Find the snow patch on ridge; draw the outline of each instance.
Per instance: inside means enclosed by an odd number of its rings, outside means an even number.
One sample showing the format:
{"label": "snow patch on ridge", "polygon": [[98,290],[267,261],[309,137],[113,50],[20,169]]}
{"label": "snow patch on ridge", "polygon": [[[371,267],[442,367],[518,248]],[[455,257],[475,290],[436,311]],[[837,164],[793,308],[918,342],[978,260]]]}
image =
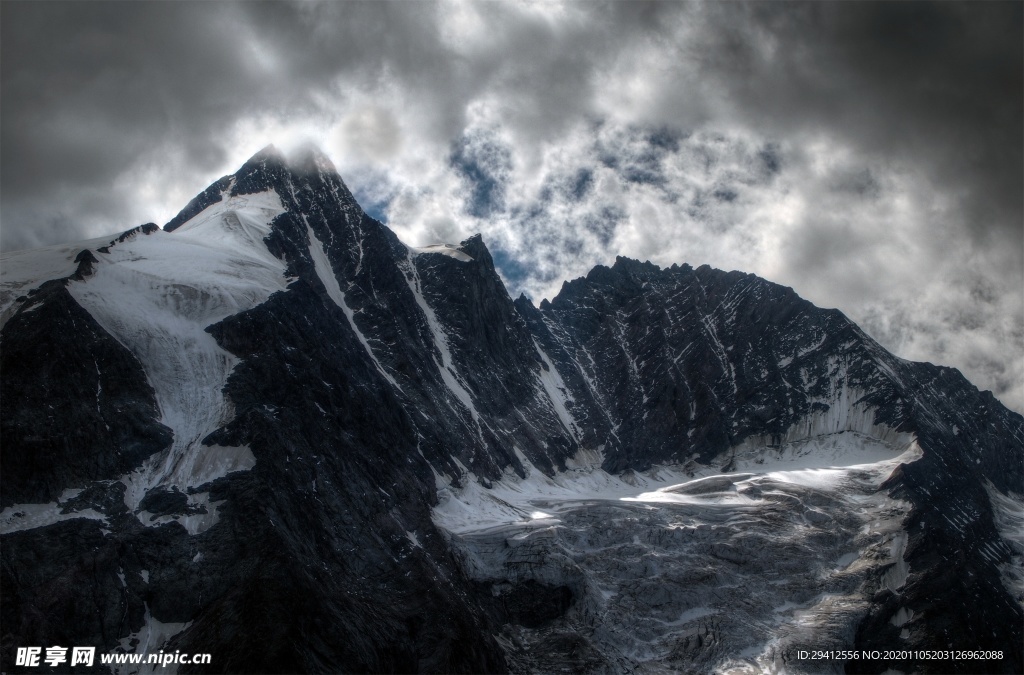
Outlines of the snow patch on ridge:
{"label": "snow patch on ridge", "polygon": [[423,247],[409,249],[415,254],[441,254],[453,258],[462,262],[469,262],[474,260],[471,256],[460,250],[455,245],[449,244],[436,244]]}

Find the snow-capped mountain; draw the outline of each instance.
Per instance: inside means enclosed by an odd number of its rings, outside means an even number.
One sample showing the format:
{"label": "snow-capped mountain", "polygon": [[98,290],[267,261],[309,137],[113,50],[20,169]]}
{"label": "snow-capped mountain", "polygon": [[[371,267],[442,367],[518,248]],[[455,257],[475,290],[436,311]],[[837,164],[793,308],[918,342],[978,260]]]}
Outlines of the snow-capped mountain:
{"label": "snow-capped mountain", "polygon": [[[549,303],[509,298],[482,238],[412,249],[360,208],[327,158],[311,148],[289,162],[269,147],[198,196],[163,229],[151,224],[111,237],[0,257],[0,517],[3,671],[46,672],[14,664],[19,646],[92,645],[99,651],[211,653],[211,665],[178,665],[179,672],[558,672],[1020,672],[1024,637],[1024,420],[954,370],[894,358],[838,311],[818,309],[790,290],[754,276],[685,265],[665,269],[624,258],[571,282]],[[800,650],[896,650],[892,658],[809,660]],[[948,660],[921,656],[922,650],[960,650]]]}

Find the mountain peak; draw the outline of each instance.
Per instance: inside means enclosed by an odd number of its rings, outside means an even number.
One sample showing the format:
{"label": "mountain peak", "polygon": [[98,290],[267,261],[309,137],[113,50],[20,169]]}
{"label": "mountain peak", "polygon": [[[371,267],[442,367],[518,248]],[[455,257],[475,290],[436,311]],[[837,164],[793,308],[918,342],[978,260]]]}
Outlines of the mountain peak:
{"label": "mountain peak", "polygon": [[306,142],[294,150],[288,157],[288,167],[298,173],[310,173],[321,172],[330,174],[337,173],[336,167],[327,155],[314,142]]}
{"label": "mountain peak", "polygon": [[642,261],[619,255],[621,256],[616,256],[616,260],[611,270],[629,274],[631,273],[640,276],[646,276],[659,273],[662,269],[649,261]]}
{"label": "mountain peak", "polygon": [[494,266],[492,257],[480,233],[476,233],[460,243],[458,248],[474,259],[482,263],[487,267],[493,270]]}
{"label": "mountain peak", "polygon": [[279,159],[284,159],[283,155],[279,149],[274,144],[270,143],[265,146],[251,157],[247,162],[259,161],[272,158]]}
{"label": "mountain peak", "polygon": [[277,147],[272,144],[268,144],[249,158],[234,174],[237,178],[255,172],[265,172],[269,169],[274,168],[284,168],[287,164],[286,160],[283,154]]}
{"label": "mountain peak", "polygon": [[250,157],[235,174],[238,175],[246,172],[246,168],[255,168],[284,167],[296,173],[307,173],[311,171],[319,170],[325,173],[336,173],[337,169],[328,156],[314,143],[310,141],[301,144],[286,155],[273,144],[268,144]]}

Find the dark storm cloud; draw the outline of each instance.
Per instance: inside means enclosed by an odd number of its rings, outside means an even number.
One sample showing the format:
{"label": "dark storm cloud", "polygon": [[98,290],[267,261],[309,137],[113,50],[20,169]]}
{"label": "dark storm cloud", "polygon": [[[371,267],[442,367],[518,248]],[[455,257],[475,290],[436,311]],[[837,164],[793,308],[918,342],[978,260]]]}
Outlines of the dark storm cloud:
{"label": "dark storm cloud", "polygon": [[939,184],[964,197],[964,224],[983,240],[995,230],[1019,246],[1021,242],[1022,188],[1024,184],[1024,69],[1022,65],[1022,32],[1024,5],[1018,2],[997,3],[856,2],[852,3],[717,3],[705,6],[711,30],[702,33],[701,44],[689,48],[700,52],[704,72],[716,78],[716,86],[725,89],[730,108],[750,126],[772,129],[784,136],[826,130],[865,152],[911,161]]}
{"label": "dark storm cloud", "polygon": [[[243,71],[238,49],[218,37],[218,8],[214,6],[195,12],[208,15],[207,20],[196,20],[168,2],[141,6],[125,3],[50,3],[4,2],[0,8],[2,15],[0,144],[4,155],[0,168],[3,194],[3,242],[5,246],[47,243],[48,233],[37,231],[50,209],[83,215],[82,199],[106,201],[99,210],[116,220],[126,214],[125,196],[112,189],[114,180],[142,158],[149,158],[171,141],[180,144],[179,152],[200,169],[216,166],[223,158],[219,145],[207,143],[211,127],[230,124],[236,112],[232,99],[256,83],[233,79],[221,81],[223,73]],[[55,195],[65,195],[67,203],[53,204]]]}
{"label": "dark storm cloud", "polygon": [[[323,113],[317,93],[393,77],[422,101],[422,113],[450,143],[464,130],[466,104],[487,87],[504,92],[515,123],[539,136],[549,135],[592,107],[598,70],[629,56],[630,49],[653,44],[665,51],[664,68],[692,70],[708,100],[698,91],[663,81],[650,111],[669,135],[704,118],[731,118],[780,137],[824,129],[869,152],[912,158],[937,181],[963,195],[967,225],[980,237],[995,228],[1020,241],[1021,185],[1024,180],[1020,3],[709,3],[616,3],[570,7],[580,16],[559,26],[525,19],[508,3],[486,3],[475,8],[489,27],[488,44],[456,53],[444,38],[445,31],[458,33],[443,14],[451,7],[425,3],[47,3],[9,2],[2,4],[3,184],[5,201],[17,202],[51,193],[55,184],[104,187],[138,160],[171,143],[191,170],[212,170],[224,161],[223,133],[240,117],[257,112],[288,116]],[[657,177],[639,165],[633,175],[638,180]],[[677,30],[688,24],[692,29],[683,40]]]}
{"label": "dark storm cloud", "polygon": [[[129,214],[131,194],[118,193],[112,183],[127,172],[152,166],[171,174],[169,163],[179,164],[179,173],[202,174],[223,167],[234,124],[250,115],[270,115],[284,118],[318,114],[324,103],[319,92],[332,89],[331,75],[348,72],[370,80],[379,75],[389,49],[400,43],[407,54],[396,63],[430,68],[425,52],[442,52],[432,37],[416,46],[412,26],[426,6],[391,7],[352,3],[327,6],[324,11],[346,10],[344,18],[326,32],[315,7],[265,3],[3,2],[2,11],[2,113],[0,127],[4,249],[52,242],[54,231],[41,223],[54,221],[48,210],[80,211],[81,199],[106,201],[97,212],[80,215],[78,227],[57,240],[82,234],[81,220],[104,215],[115,221]],[[405,37],[384,45],[374,42],[392,30]],[[51,200],[56,192],[68,193],[68,205],[54,205]]]}
{"label": "dark storm cloud", "polygon": [[5,160],[2,166],[4,187],[15,194],[52,191],[53,182],[77,184],[108,180],[126,167],[153,142],[165,142],[167,132],[174,132],[192,159],[211,166],[221,158],[206,154],[207,126],[228,123],[237,113],[234,98],[250,99],[254,81],[244,77],[244,63],[235,45],[221,38],[223,20],[217,5],[195,11],[208,17],[189,16],[170,3],[154,3],[145,7],[123,3],[26,3],[3,4],[2,76],[3,98],[2,142]]}
{"label": "dark storm cloud", "polygon": [[[427,3],[185,3],[59,2],[6,2],[2,4],[2,182],[5,210],[3,248],[42,243],[51,236],[32,231],[48,209],[34,203],[58,190],[111,192],[112,181],[145,162],[180,162],[182,172],[202,173],[222,166],[233,125],[246,117],[269,116],[285,119],[336,115],[334,107],[353,89],[378,87],[385,80],[395,81],[419,107],[421,120],[447,144],[457,138],[464,128],[466,104],[486,86],[523,91],[517,98],[519,117],[539,126],[587,103],[586,86],[594,65],[580,35],[558,34],[540,22],[520,19],[513,6],[483,5],[484,19],[503,26],[498,35],[469,57],[455,54],[444,38],[444,7]],[[99,215],[125,215],[124,194],[111,194]],[[509,67],[508,55],[524,51],[532,55],[525,69]]]}

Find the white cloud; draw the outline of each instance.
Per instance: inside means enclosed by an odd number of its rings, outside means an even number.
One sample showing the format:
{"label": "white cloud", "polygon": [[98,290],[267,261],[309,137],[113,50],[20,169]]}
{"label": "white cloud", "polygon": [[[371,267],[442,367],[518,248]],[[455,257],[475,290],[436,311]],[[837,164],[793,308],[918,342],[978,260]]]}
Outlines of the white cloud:
{"label": "white cloud", "polygon": [[915,18],[888,6],[860,2],[794,6],[785,12],[772,3],[452,3],[223,3],[180,11],[173,3],[116,6],[82,5],[56,14],[44,2],[5,7],[5,59],[2,240],[6,249],[115,231],[149,220],[164,222],[196,193],[270,142],[284,149],[311,140],[326,150],[351,188],[410,245],[455,241],[481,230],[514,290],[548,298],[568,279],[620,254],[669,265],[678,261],[748,271],[789,286],[819,305],[838,307],[900,356],[952,365],[1020,411],[1024,409],[1024,258],[1020,229],[1020,98],[1001,83],[1019,80],[1019,44],[1002,33],[1001,9],[992,4],[968,15],[949,3],[917,4],[936,32],[910,41],[884,40],[873,29],[882,19],[892,32]]}

